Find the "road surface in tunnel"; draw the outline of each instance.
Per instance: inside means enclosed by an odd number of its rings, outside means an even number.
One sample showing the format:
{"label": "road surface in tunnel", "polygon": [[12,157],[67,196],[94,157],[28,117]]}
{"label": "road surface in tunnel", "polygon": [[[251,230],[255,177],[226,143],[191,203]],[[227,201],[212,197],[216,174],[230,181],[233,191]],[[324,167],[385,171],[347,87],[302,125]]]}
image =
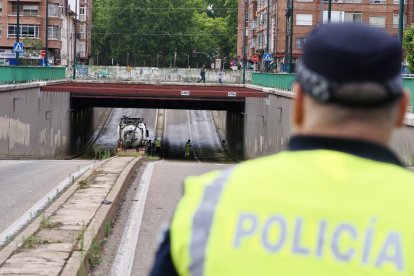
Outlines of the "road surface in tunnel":
{"label": "road surface in tunnel", "polygon": [[212,115],[210,111],[188,110],[166,110],[165,115],[164,140],[164,159],[172,159],[181,160],[185,159],[184,154],[184,147],[187,140],[191,140],[192,147],[190,159],[200,162],[222,162],[226,161],[226,157],[224,149],[214,125]]}
{"label": "road surface in tunnel", "polygon": [[148,129],[150,134],[149,139],[153,140],[154,136],[156,109],[130,109],[114,108],[111,113],[110,117],[109,117],[107,122],[95,143],[95,145],[101,148],[110,149],[114,149],[117,147],[117,143],[118,137],[117,128],[120,122],[121,118],[125,115],[129,117],[133,117],[144,118],[144,123],[146,123]]}

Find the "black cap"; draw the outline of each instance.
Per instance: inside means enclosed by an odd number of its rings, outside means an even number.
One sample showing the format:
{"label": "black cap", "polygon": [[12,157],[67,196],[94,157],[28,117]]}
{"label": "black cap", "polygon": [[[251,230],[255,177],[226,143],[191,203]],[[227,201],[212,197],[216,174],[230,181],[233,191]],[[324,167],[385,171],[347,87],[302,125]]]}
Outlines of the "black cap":
{"label": "black cap", "polygon": [[[361,24],[345,23],[347,24],[325,24],[314,30],[307,38],[304,47],[301,63],[298,67],[298,79],[305,91],[320,101],[337,103],[345,105],[379,105],[399,98],[402,94],[401,66],[402,58],[401,47],[397,39],[380,29]],[[387,96],[375,102],[363,102],[347,101],[335,97],[335,92],[342,84],[361,83],[379,83],[387,92]]]}

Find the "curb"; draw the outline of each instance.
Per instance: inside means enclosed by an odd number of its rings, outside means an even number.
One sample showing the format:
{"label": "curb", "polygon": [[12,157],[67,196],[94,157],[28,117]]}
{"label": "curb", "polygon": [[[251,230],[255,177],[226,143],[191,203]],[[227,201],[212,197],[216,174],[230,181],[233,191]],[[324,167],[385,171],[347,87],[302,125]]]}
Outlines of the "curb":
{"label": "curb", "polygon": [[107,200],[113,202],[109,205],[101,205],[86,230],[84,237],[84,251],[73,251],[71,257],[67,261],[61,275],[89,275],[90,266],[89,262],[92,246],[98,241],[102,241],[105,237],[105,228],[108,223],[111,223],[121,202],[121,199],[127,190],[129,182],[133,175],[138,162],[142,158],[134,158],[125,168],[120,175],[106,198]]}
{"label": "curb", "polygon": [[[36,266],[35,271],[43,271],[52,275],[88,275],[90,268],[90,263],[97,260],[102,244],[102,240],[108,235],[112,222],[137,166],[141,158],[131,158],[120,162],[113,157],[100,162],[74,182],[56,201],[31,223],[12,241],[0,251],[0,270],[5,274],[35,273],[25,270]],[[22,245],[30,236],[41,237],[37,235],[45,229],[42,220],[49,220],[61,212],[69,214],[68,227],[73,227],[70,216],[78,213],[73,213],[71,205],[77,200],[82,199],[81,194],[88,190],[78,190],[82,181],[88,182],[88,177],[100,177],[95,175],[103,168],[110,175],[116,173],[117,177],[109,188],[91,188],[95,189],[110,189],[105,192],[98,192],[99,203],[103,198],[107,203],[93,204],[88,208],[86,204],[84,208],[81,201],[77,201],[81,204],[77,208],[83,209],[88,213],[93,212],[93,216],[88,221],[87,227],[81,230],[75,225],[75,229],[70,230],[61,229],[57,231],[71,231],[79,237],[73,242],[64,242],[65,238],[61,241],[41,243],[30,251]],[[57,259],[47,257],[43,254],[56,254],[52,252],[56,252]],[[60,251],[65,255],[64,259],[59,259]],[[26,268],[24,259],[28,261]],[[99,180],[108,182],[108,178],[104,180]],[[81,211],[80,216],[85,215]],[[105,168],[106,164],[110,166]],[[28,258],[23,256],[32,256]]]}

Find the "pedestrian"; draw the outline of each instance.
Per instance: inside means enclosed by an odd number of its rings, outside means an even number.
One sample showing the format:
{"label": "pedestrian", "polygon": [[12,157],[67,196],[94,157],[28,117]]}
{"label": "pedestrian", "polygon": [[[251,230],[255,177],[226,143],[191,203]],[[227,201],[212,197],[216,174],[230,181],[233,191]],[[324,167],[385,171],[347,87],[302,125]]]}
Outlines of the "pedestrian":
{"label": "pedestrian", "polygon": [[152,154],[152,141],[150,140],[148,140],[147,145],[147,149],[146,147],[147,153],[150,157]]}
{"label": "pedestrian", "polygon": [[161,149],[161,142],[157,137],[154,141],[155,153],[156,156],[160,157]]}
{"label": "pedestrian", "polygon": [[304,46],[294,85],[293,133],[286,152],[243,163],[222,172],[213,172],[203,176],[188,178],[185,183],[185,194],[175,211],[170,228],[158,252],[152,275],[358,275],[414,275],[414,204],[414,174],[406,169],[389,147],[389,139],[394,128],[402,127],[408,100],[407,93],[403,89],[400,71],[402,59],[401,47],[397,40],[384,31],[360,24],[322,24],[309,35]]}
{"label": "pedestrian", "polygon": [[191,149],[192,147],[190,138],[185,144],[184,148],[185,152],[185,158],[189,158],[190,156]]}
{"label": "pedestrian", "polygon": [[220,69],[219,73],[218,71],[218,79],[220,84],[222,84],[223,83],[224,73],[223,69]]}
{"label": "pedestrian", "polygon": [[198,83],[202,82],[205,83],[205,76],[206,72],[205,65],[202,65],[200,72],[200,76],[201,78],[198,82]]}

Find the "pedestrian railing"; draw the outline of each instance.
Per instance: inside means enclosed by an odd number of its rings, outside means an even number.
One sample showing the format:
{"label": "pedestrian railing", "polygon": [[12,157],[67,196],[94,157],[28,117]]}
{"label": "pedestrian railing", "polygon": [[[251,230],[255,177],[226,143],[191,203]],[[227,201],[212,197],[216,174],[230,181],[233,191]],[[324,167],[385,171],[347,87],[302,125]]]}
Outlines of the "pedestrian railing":
{"label": "pedestrian railing", "polygon": [[65,79],[65,67],[39,67],[17,66],[0,66],[0,84],[7,84],[27,82],[56,80]]}
{"label": "pedestrian railing", "polygon": [[[291,90],[292,84],[295,79],[296,75],[295,74],[277,73],[279,74],[265,73],[252,73],[252,84],[267,87],[280,89],[285,90]],[[414,77],[408,76],[403,76],[403,82],[404,86],[410,94],[410,99],[409,110],[414,114]]]}

